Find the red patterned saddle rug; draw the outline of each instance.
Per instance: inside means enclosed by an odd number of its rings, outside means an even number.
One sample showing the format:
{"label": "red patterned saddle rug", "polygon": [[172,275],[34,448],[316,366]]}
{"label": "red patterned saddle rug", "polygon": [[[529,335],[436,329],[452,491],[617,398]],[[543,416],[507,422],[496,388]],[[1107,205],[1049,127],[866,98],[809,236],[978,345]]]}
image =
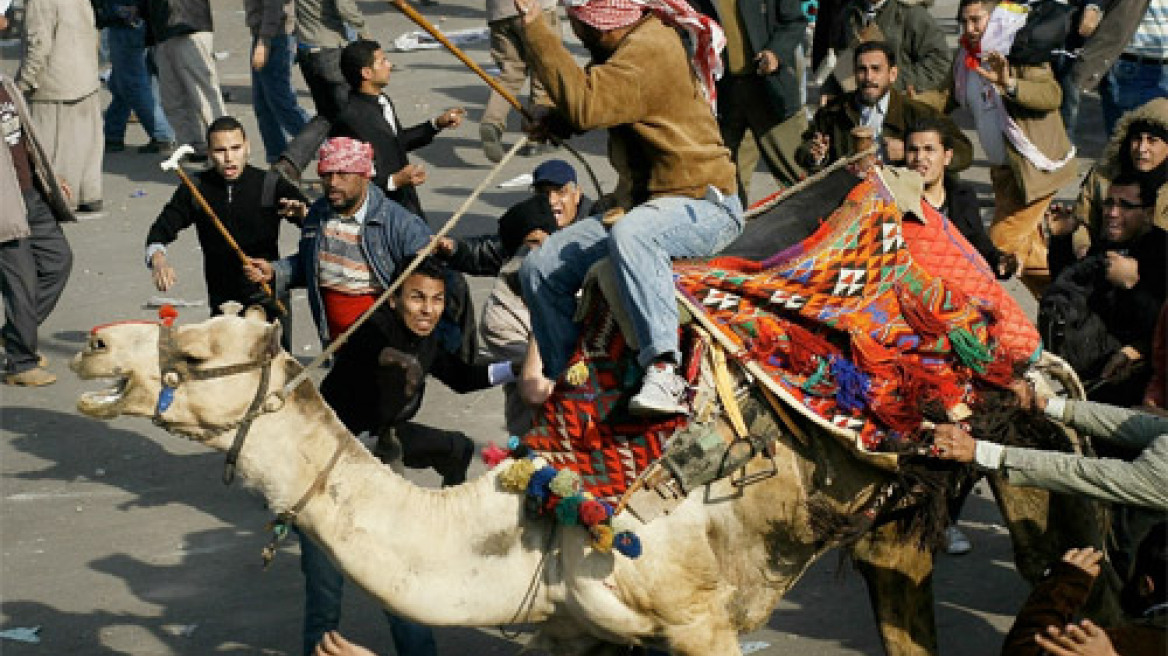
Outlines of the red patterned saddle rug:
{"label": "red patterned saddle rug", "polygon": [[570,382],[562,378],[535,418],[534,426],[523,438],[524,444],[540,454],[555,468],[572,470],[580,475],[584,489],[596,497],[615,504],[640,474],[661,456],[664,444],[675,431],[686,423],[686,418],[678,416],[652,422],[629,415],[627,409],[628,400],[639,388],[643,372],[636,361],[636,352],[630,348],[602,294],[589,295],[595,300],[587,311],[582,334],[568,371],[587,373]]}
{"label": "red patterned saddle rug", "polygon": [[972,400],[976,383],[1006,384],[1015,365],[1037,356],[1038,338],[1019,309],[974,259],[973,249],[958,235],[944,232],[943,218],[934,214],[910,232],[923,243],[910,247],[900,212],[878,174],[855,186],[844,202],[807,240],[762,262],[730,258],[678,264],[679,287],[706,312],[715,325],[767,373],[770,379],[797,408],[827,421],[842,434],[858,435],[864,448],[876,451],[902,451],[914,445],[922,419],[921,403],[935,400],[951,411]]}

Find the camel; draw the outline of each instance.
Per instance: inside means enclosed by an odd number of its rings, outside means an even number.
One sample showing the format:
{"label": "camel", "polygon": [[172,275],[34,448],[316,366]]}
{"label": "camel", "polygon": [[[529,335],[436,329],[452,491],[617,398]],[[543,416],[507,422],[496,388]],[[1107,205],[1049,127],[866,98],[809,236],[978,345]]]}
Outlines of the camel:
{"label": "camel", "polygon": [[[636,528],[644,553],[637,559],[592,550],[586,529],[526,518],[523,497],[503,490],[498,479],[506,463],[463,485],[437,490],[415,486],[378,461],[341,423],[309,382],[284,398],[268,395],[301,372],[301,364],[279,349],[279,325],[267,323],[258,309],[236,310],[196,324],[169,327],[155,322],[125,322],[96,327],[70,366],[83,379],[113,379],[113,386],[81,395],[77,408],[86,415],[104,420],[123,415],[149,417],[172,433],[230,453],[239,426],[251,423],[238,453],[237,474],[279,513],[303,506],[295,516],[295,525],[324,547],[342,570],[388,609],[416,621],[437,626],[538,625],[538,630],[528,647],[566,656],[626,653],[630,644],[657,647],[682,656],[730,656],[741,654],[737,636],[766,622],[781,598],[816,559],[835,546],[813,530],[808,501],[848,517],[864,505],[891,474],[858,461],[838,440],[823,438],[805,444],[783,433],[776,444],[776,476],[740,489],[724,479],[695,491],[671,514]],[[895,536],[892,524],[866,538],[856,552],[875,599],[888,653],[898,655],[934,653],[929,554]],[[1047,530],[1041,498],[1031,497],[1015,515],[1029,517],[1032,536]],[[765,466],[761,457],[749,465],[751,472]],[[778,433],[780,425],[758,413]]]}

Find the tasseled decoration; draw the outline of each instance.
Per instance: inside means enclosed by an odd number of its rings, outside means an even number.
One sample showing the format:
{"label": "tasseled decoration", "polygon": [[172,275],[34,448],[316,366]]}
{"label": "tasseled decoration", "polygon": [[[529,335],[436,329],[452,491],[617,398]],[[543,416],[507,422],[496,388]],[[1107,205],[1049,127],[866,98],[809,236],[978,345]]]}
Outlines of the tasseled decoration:
{"label": "tasseled decoration", "polygon": [[509,451],[498,446],[491,440],[486,447],[482,449],[481,456],[483,461],[488,469],[492,469],[504,460],[510,456]]}
{"label": "tasseled decoration", "polygon": [[569,469],[563,469],[558,472],[549,485],[550,491],[554,494],[561,497],[571,497],[579,494],[582,488],[582,483],[579,474]]}
{"label": "tasseled decoration", "polygon": [[787,357],[792,371],[798,374],[806,376],[815,372],[821,360],[825,360],[830,356],[839,354],[839,350],[823,337],[808,330],[795,322],[786,322],[783,327],[787,334]]}
{"label": "tasseled decoration", "polygon": [[634,519],[627,513],[614,514],[611,519],[610,523],[616,533],[628,532],[633,533],[641,524]]}
{"label": "tasseled decoration", "polygon": [[605,503],[599,500],[591,499],[581,502],[579,509],[579,516],[581,523],[587,526],[593,527],[598,525],[607,520],[611,515],[611,510]]}
{"label": "tasseled decoration", "polygon": [[925,304],[923,300],[906,287],[899,284],[896,289],[897,297],[902,316],[915,333],[925,341],[934,342],[949,331],[949,327],[946,322],[931,311]]}
{"label": "tasseled decoration", "polygon": [[507,448],[509,451],[513,451],[520,447],[522,441],[520,437],[515,435],[509,437],[507,444]]}
{"label": "tasseled decoration", "polygon": [[1002,388],[1006,387],[1015,379],[1015,364],[1003,349],[999,349],[998,357],[996,357],[984,371],[977,374],[978,379]]}
{"label": "tasseled decoration", "polygon": [[633,532],[623,531],[615,534],[613,540],[613,548],[619,553],[633,560],[642,554],[642,548],[640,540]]}
{"label": "tasseled decoration", "polygon": [[907,403],[912,407],[919,410],[926,403],[932,401],[938,401],[947,409],[953,407],[964,400],[964,391],[958,383],[945,376],[931,372],[924,367],[908,361],[899,363],[902,370],[901,385],[901,392]]}
{"label": "tasseled decoration", "polygon": [[516,493],[523,493],[527,490],[528,484],[536,469],[535,464],[530,460],[525,458],[516,460],[504,471],[499,475],[499,480],[504,489]]}
{"label": "tasseled decoration", "polygon": [[910,404],[903,402],[889,402],[874,400],[869,406],[869,410],[884,424],[893,430],[901,434],[908,434],[918,428],[922,418],[920,413],[914,410]]}
{"label": "tasseled decoration", "polygon": [[557,520],[562,524],[572,526],[580,524],[579,513],[580,507],[584,499],[580,496],[576,495],[561,498],[555,511]]}
{"label": "tasseled decoration", "polygon": [[730,256],[722,256],[713,258],[708,262],[708,266],[715,269],[724,269],[748,273],[756,273],[763,270],[762,264],[748,259]]}
{"label": "tasseled decoration", "polygon": [[172,304],[164,304],[159,308],[158,315],[161,323],[166,326],[172,326],[175,321],[178,317],[178,311]]}
{"label": "tasseled decoration", "polygon": [[558,472],[554,467],[546,466],[535,471],[529,479],[526,491],[529,496],[536,497],[542,501],[548,497],[550,493],[548,486]]}
{"label": "tasseled decoration", "polygon": [[819,386],[824,383],[828,373],[828,360],[821,358],[814,373],[810,375],[804,383],[800,387],[809,393],[815,394],[828,395],[830,391],[826,392],[818,391]]}
{"label": "tasseled decoration", "polygon": [[614,533],[610,526],[603,524],[590,527],[590,531],[592,538],[592,547],[596,550],[603,553],[610,553],[613,547]]}
{"label": "tasseled decoration", "polygon": [[841,356],[832,356],[831,361],[831,372],[837,386],[836,401],[840,408],[847,412],[857,412],[865,407],[870,387],[870,379],[852,363]]}
{"label": "tasseled decoration", "polygon": [[954,352],[963,363],[978,374],[984,374],[988,364],[993,362],[993,358],[990,353],[988,347],[983,344],[970,332],[963,328],[957,328],[949,332],[948,336]]}
{"label": "tasseled decoration", "polygon": [[865,331],[857,329],[850,331],[850,337],[853,357],[858,365],[872,376],[882,379],[892,379],[898,375],[898,362],[901,356],[897,351],[886,347],[881,344]]}

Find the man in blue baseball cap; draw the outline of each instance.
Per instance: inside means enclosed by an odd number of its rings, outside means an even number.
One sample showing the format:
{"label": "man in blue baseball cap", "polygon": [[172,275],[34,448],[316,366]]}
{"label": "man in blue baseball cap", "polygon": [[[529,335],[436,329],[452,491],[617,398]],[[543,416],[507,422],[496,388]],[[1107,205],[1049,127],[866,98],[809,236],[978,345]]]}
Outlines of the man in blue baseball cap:
{"label": "man in blue baseball cap", "polygon": [[562,228],[574,221],[578,215],[581,198],[576,171],[569,163],[559,159],[550,159],[540,164],[533,172],[533,191],[537,194],[546,196],[551,204],[558,226]]}

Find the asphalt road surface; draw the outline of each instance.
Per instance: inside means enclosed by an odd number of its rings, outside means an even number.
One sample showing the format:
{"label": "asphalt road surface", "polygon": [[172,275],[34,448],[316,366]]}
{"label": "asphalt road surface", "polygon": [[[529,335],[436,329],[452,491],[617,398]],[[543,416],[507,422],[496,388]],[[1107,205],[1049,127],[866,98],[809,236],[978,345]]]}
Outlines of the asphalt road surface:
{"label": "asphalt road surface", "polygon": [[[174,174],[159,170],[160,157],[136,154],[132,147],[146,141],[139,126],[130,125],[127,151],[105,157],[105,216],[66,227],[77,260],[61,304],[41,329],[41,346],[60,382],[42,389],[0,388],[0,631],[39,627],[39,645],[0,637],[0,652],[7,656],[81,654],[156,656],[208,654],[299,654],[302,583],[294,539],[266,572],[259,567],[268,516],[259,497],[221,482],[222,457],[135,418],[102,423],[79,415],[74,408],[79,393],[89,387],[68,373],[67,361],[79,350],[90,327],[109,321],[153,318],[146,301],[158,295],[143,264],[143,242],[148,227],[177,184]],[[406,125],[431,118],[449,106],[466,106],[470,120],[412,156],[431,171],[420,197],[434,227],[447,220],[490,169],[479,146],[477,121],[488,94],[485,85],[443,50],[390,53],[396,66],[389,88]],[[1027,591],[1013,567],[1010,545],[995,507],[978,495],[968,505],[962,524],[975,545],[969,556],[939,558],[936,581],[941,653],[957,656],[994,653]],[[861,577],[833,554],[816,564],[777,609],[765,628],[741,638],[754,653],[827,656],[881,652]],[[216,50],[228,111],[243,120],[253,138],[253,162],[262,165],[263,155],[250,104],[249,45],[240,1],[215,0]],[[421,419],[434,425],[465,430],[481,444],[506,439],[498,390],[457,397],[438,384],[431,385]],[[374,603],[350,585],[342,628],[347,634],[383,654],[392,654],[386,625]],[[497,629],[445,628],[436,631],[442,654],[516,654],[526,636],[508,640]],[[205,301],[199,250],[193,232],[184,235],[169,252],[180,282],[168,297]],[[492,232],[498,214],[525,195],[524,189],[491,187],[470,209],[455,234]],[[443,0],[422,12],[446,31],[485,27],[484,9],[471,0]],[[398,36],[415,28],[385,2],[361,1],[375,37],[387,46]],[[318,353],[302,292],[294,300],[294,354],[306,359]],[[574,140],[609,188],[615,179],[605,159],[603,134],[591,134]],[[1096,99],[1084,100],[1082,154],[1096,155],[1102,146]],[[945,0],[932,7],[952,41],[956,36],[955,1]],[[501,181],[530,171],[539,160],[517,157],[499,175]],[[20,51],[10,43],[0,47],[0,69],[14,74]],[[465,48],[483,66],[491,64],[484,40]],[[988,194],[988,176],[982,159],[969,176]],[[205,306],[182,309],[181,321],[200,321],[208,313]],[[298,71],[294,73],[303,107],[312,108]],[[491,281],[473,280],[476,298],[483,299]],[[418,484],[437,486],[436,475],[413,473]],[[773,190],[773,183],[757,173],[755,191]],[[296,243],[292,229],[282,237],[286,252]]]}

